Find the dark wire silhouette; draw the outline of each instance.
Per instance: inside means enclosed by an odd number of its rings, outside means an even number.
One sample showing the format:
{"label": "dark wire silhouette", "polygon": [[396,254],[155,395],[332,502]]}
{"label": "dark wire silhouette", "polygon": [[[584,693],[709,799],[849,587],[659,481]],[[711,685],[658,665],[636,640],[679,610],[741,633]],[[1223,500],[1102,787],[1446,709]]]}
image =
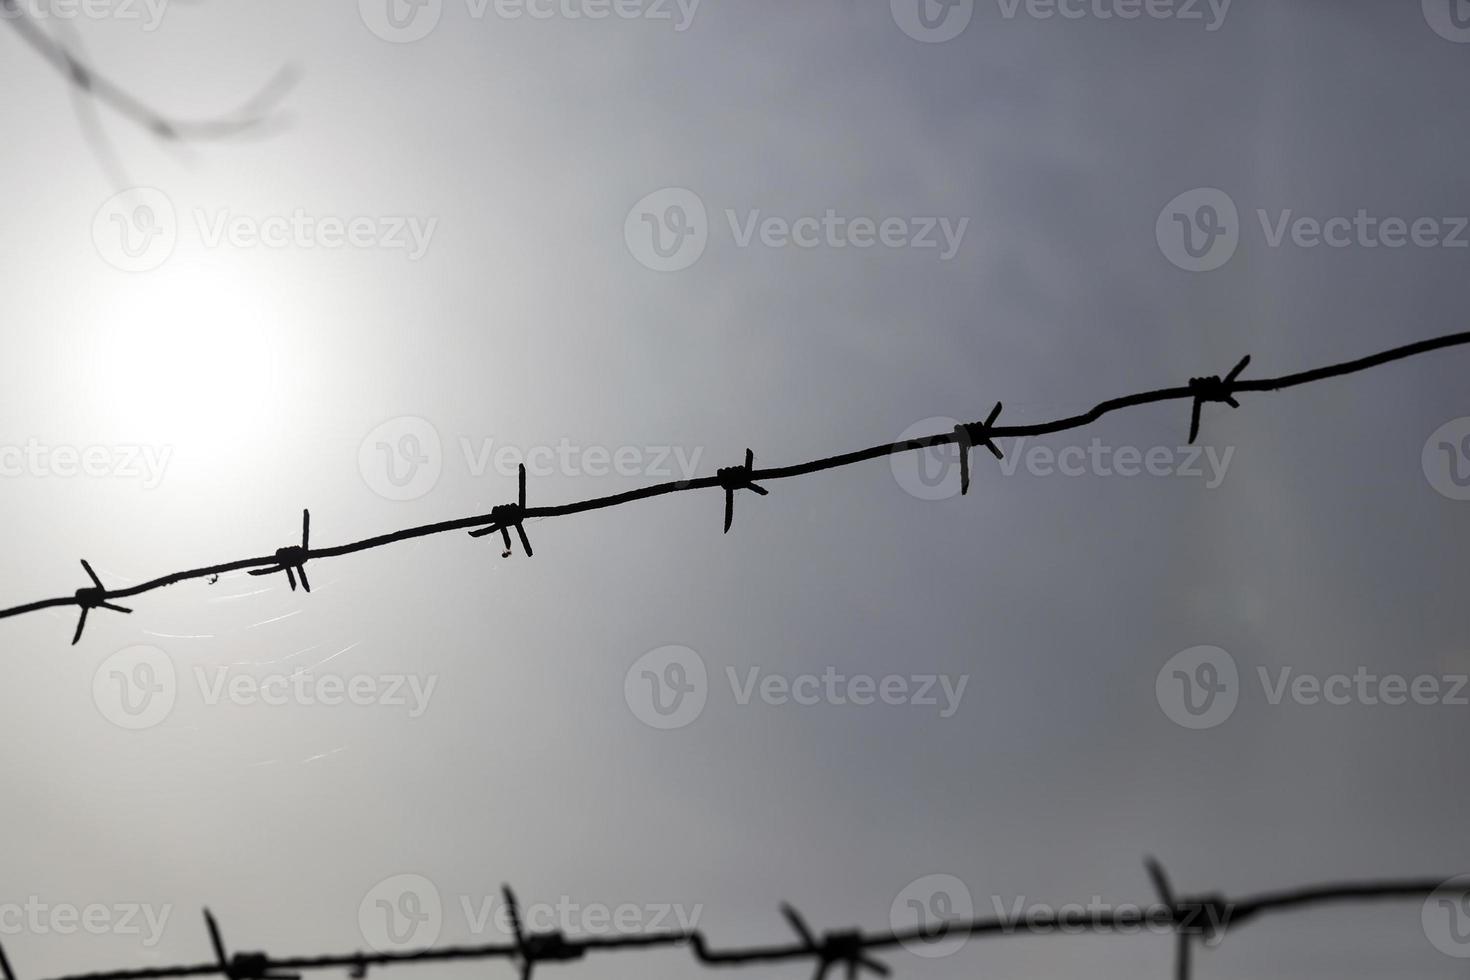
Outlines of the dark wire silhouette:
{"label": "dark wire silhouette", "polygon": [[[1329,905],[1429,899],[1436,895],[1463,900],[1470,891],[1470,880],[1457,878],[1449,882],[1420,879],[1337,883],[1229,899],[1225,895],[1177,896],[1159,862],[1148,858],[1147,868],[1160,900],[1149,907],[1124,905],[1089,916],[1084,922],[1066,920],[1058,910],[1034,911],[1021,920],[996,917],[944,920],[905,929],[815,932],[800,913],[784,902],[780,912],[798,936],[795,943],[720,949],[712,948],[700,930],[624,933],[608,936],[569,937],[558,931],[526,933],[515,894],[508,886],[503,889],[513,934],[511,943],[434,947],[415,950],[276,958],[262,952],[229,954],[214,915],[206,908],[204,915],[214,959],[205,963],[76,974],[56,980],[170,980],[174,978],[221,977],[227,980],[299,980],[303,971],[342,968],[361,980],[371,967],[464,960],[503,960],[518,964],[521,980],[530,980],[538,964],[583,960],[589,953],[688,946],[699,965],[712,968],[801,961],[814,963],[814,980],[821,980],[838,967],[852,980],[862,971],[888,977],[891,969],[872,955],[876,951],[943,940],[1016,935],[1059,935],[1063,929],[1099,933],[1148,927],[1176,934],[1175,980],[1191,980],[1193,944],[1219,944],[1229,931],[1265,915]],[[0,973],[4,980],[18,980],[1,946]]]}
{"label": "dark wire silhouette", "polygon": [[714,476],[651,485],[615,494],[555,505],[527,507],[524,465],[519,470],[519,497],[515,503],[501,505],[483,514],[408,528],[337,546],[311,549],[309,542],[309,513],[305,513],[302,545],[279,549],[273,554],[174,573],[125,588],[108,590],[92,575],[94,586],[70,596],[47,599],[0,610],[0,620],[53,608],[78,606],[83,614],[73,645],[80,640],[88,611],[95,608],[126,611],[110,603],[181,583],[241,571],[261,576],[285,571],[294,590],[297,575],[309,593],[305,570],[307,562],[346,556],[402,542],[455,531],[469,531],[474,538],[501,532],[505,547],[503,556],[510,555],[510,530],[515,529],[528,556],[533,554],[523,524],[527,519],[562,517],[623,505],[676,492],[719,488],[725,495],[724,528],[728,533],[733,521],[735,492],[746,489],[765,496],[769,491],[756,484],[794,478],[870,460],[957,443],[962,464],[962,490],[968,491],[970,450],[981,445],[998,458],[1004,458],[997,439],[1043,436],[1084,427],[1115,411],[1182,399],[1192,402],[1190,442],[1197,437],[1203,405],[1213,402],[1239,408],[1236,395],[1248,392],[1273,392],[1360,372],[1425,353],[1470,344],[1470,331],[1420,341],[1353,360],[1274,378],[1241,380],[1250,358],[1244,358],[1225,376],[1191,378],[1188,384],[1127,395],[1104,401],[1083,413],[1051,421],[1018,425],[996,425],[1002,406],[998,403],[985,421],[957,426],[954,430],[786,466],[755,469],[753,452],[747,448],[744,464],[719,469]]}
{"label": "dark wire silhouette", "polygon": [[512,552],[512,544],[509,532],[512,527],[516,530],[527,557],[532,557],[534,553],[523,525],[526,508],[526,496],[527,476],[525,466],[521,465],[518,470],[518,499],[516,503],[500,505],[491,509],[491,526],[470,532],[470,536],[477,538],[500,532],[505,546],[501,557],[509,557]]}
{"label": "dark wire silhouette", "polygon": [[107,601],[105,587],[88,562],[84,558],[80,563],[95,585],[77,590],[75,597],[80,610],[79,620],[73,641],[73,646],[79,641],[85,629],[89,613],[93,609],[100,608],[131,615],[131,609],[115,605]]}
{"label": "dark wire silhouette", "polygon": [[300,546],[291,546],[278,549],[275,555],[276,567],[252,570],[249,574],[253,576],[262,576],[285,571],[291,591],[296,591],[298,577],[305,592],[310,593],[311,589],[305,566],[310,557],[310,510],[303,510],[302,542]]}
{"label": "dark wire silhouette", "polygon": [[[259,127],[271,118],[277,105],[295,83],[298,72],[291,66],[283,67],[245,103],[233,112],[211,119],[189,121],[172,118],[159,111],[118,83],[91,67],[73,47],[50,35],[14,0],[0,0],[0,16],[21,39],[57,71],[74,89],[156,136],[171,141],[191,139],[215,139],[232,136]],[[102,138],[90,119],[83,119],[89,137],[96,145]]]}

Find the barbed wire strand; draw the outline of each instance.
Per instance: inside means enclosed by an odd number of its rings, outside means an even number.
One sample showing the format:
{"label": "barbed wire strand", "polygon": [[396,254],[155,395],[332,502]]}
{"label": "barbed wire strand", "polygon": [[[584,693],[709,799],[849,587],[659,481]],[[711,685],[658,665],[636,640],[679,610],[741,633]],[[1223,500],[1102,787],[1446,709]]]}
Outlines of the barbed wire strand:
{"label": "barbed wire strand", "polygon": [[[503,890],[513,936],[510,942],[331,955],[275,957],[263,952],[229,952],[214,914],[204,909],[205,924],[214,958],[208,963],[73,974],[55,980],[169,980],[196,977],[221,977],[227,980],[300,980],[303,971],[343,969],[359,980],[372,968],[406,964],[477,960],[503,960],[518,964],[521,980],[531,980],[538,964],[572,962],[600,952],[688,947],[698,964],[712,968],[809,961],[814,964],[814,980],[823,980],[832,969],[842,968],[849,980],[864,972],[888,977],[891,968],[871,954],[896,947],[984,937],[1057,935],[1151,929],[1176,935],[1175,979],[1191,980],[1194,945],[1219,946],[1229,931],[1262,916],[1320,906],[1438,898],[1463,904],[1470,895],[1470,878],[1383,880],[1328,884],[1230,899],[1220,893],[1178,897],[1161,865],[1151,857],[1145,864],[1159,899],[1150,905],[1121,905],[1093,910],[1083,920],[1059,909],[1030,909],[1025,916],[938,920],[905,929],[814,931],[797,909],[782,903],[781,913],[798,937],[794,943],[714,949],[699,929],[570,937],[559,931],[526,932],[515,893],[507,885]],[[1,946],[0,973],[4,980],[19,980]]]}
{"label": "barbed wire strand", "polygon": [[948,432],[900,441],[786,466],[755,469],[753,452],[747,448],[744,464],[719,469],[716,475],[646,486],[619,493],[555,505],[527,506],[525,466],[519,467],[519,501],[496,507],[489,513],[412,527],[332,547],[312,548],[309,541],[310,512],[303,511],[303,544],[278,549],[273,555],[249,558],[173,573],[124,588],[107,589],[83,562],[93,583],[70,596],[47,599],[0,610],[0,620],[54,608],[78,607],[82,613],[72,645],[80,641],[90,611],[98,609],[127,612],[114,603],[184,582],[244,571],[256,576],[285,572],[293,590],[298,578],[309,593],[306,566],[309,562],[348,556],[402,542],[458,531],[469,531],[472,538],[501,533],[506,557],[511,553],[510,529],[516,530],[528,557],[532,552],[523,524],[529,519],[563,517],[616,507],[677,492],[719,488],[725,495],[724,527],[727,533],[733,521],[736,491],[748,490],[764,496],[768,491],[757,483],[791,479],[862,462],[957,443],[963,467],[962,491],[969,490],[969,452],[979,445],[1000,459],[1004,455],[995,440],[1050,435],[1091,425],[1108,414],[1151,404],[1183,400],[1191,402],[1190,443],[1197,438],[1204,404],[1221,403],[1238,409],[1238,394],[1274,392],[1364,371],[1426,353],[1470,344],[1470,332],[1459,332],[1394,348],[1360,358],[1274,378],[1241,379],[1250,357],[1242,358],[1227,375],[1191,378],[1187,384],[1126,395],[1104,401],[1085,412],[1052,421],[1007,425],[996,424],[1002,407],[998,402],[986,421],[963,424]]}

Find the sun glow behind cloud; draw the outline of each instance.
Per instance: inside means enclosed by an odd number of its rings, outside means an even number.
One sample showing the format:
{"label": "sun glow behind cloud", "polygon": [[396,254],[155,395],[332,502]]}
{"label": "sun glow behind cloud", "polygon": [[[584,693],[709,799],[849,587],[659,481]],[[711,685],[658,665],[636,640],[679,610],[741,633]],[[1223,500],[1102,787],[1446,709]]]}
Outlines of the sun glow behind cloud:
{"label": "sun glow behind cloud", "polygon": [[261,284],[240,267],[177,256],[163,268],[127,278],[95,313],[93,365],[95,392],[117,431],[173,446],[196,462],[221,463],[224,456],[255,455],[268,435],[280,429],[289,380],[285,321]]}

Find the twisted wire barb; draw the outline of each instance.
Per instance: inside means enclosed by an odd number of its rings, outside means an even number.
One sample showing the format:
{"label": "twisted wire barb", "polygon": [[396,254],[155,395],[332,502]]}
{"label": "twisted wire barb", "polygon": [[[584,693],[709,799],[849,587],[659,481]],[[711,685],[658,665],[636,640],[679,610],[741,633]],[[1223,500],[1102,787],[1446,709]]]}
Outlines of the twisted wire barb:
{"label": "twisted wire barb", "polygon": [[512,527],[516,530],[527,557],[532,557],[534,553],[523,525],[526,508],[526,488],[527,474],[525,464],[518,466],[518,498],[517,502],[492,507],[490,526],[469,532],[471,538],[478,538],[498,532],[502,535],[504,547],[502,558],[509,557],[512,553],[512,544],[509,531]]}
{"label": "twisted wire barb", "polygon": [[[219,977],[229,980],[300,980],[303,971],[345,969],[354,978],[364,978],[370,968],[401,964],[500,959],[518,965],[521,980],[531,980],[537,964],[579,961],[593,953],[687,946],[697,963],[710,969],[782,962],[811,962],[815,980],[824,980],[832,969],[841,968],[849,980],[864,972],[885,977],[892,971],[871,953],[909,944],[992,936],[1059,935],[1062,928],[1095,933],[1151,927],[1173,931],[1176,935],[1175,978],[1185,980],[1192,978],[1192,943],[1219,944],[1230,930],[1266,915],[1328,905],[1427,899],[1436,894],[1463,899],[1470,894],[1470,885],[1426,879],[1364,881],[1321,885],[1231,899],[1220,893],[1178,897],[1160,863],[1148,858],[1147,870],[1161,901],[1151,906],[1122,906],[1096,914],[1085,922],[1067,922],[1058,910],[1034,911],[1022,921],[997,916],[950,920],[904,929],[831,931],[817,935],[794,907],[783,903],[780,911],[797,935],[797,941],[778,945],[714,949],[700,930],[668,930],[601,936],[568,937],[559,931],[526,933],[514,891],[503,887],[513,933],[511,942],[398,951],[276,958],[264,952],[228,952],[215,917],[205,908],[204,918],[214,958],[208,963],[97,972],[60,977],[56,980],[172,980],[176,978]],[[0,979],[17,980],[4,950],[0,945]]]}
{"label": "twisted wire barb", "polygon": [[[1244,358],[1226,375],[1191,379],[1188,384],[1125,395],[1104,401],[1085,412],[1060,419],[1028,424],[998,425],[999,402],[986,421],[964,424],[948,432],[886,444],[786,466],[755,469],[753,452],[747,448],[744,464],[719,469],[717,475],[651,485],[615,494],[561,504],[527,507],[524,466],[519,472],[520,496],[516,503],[497,506],[490,513],[412,527],[333,547],[311,548],[309,541],[309,513],[304,517],[303,545],[280,549],[271,556],[255,557],[174,573],[125,588],[108,590],[93,575],[94,585],[71,596],[48,599],[0,610],[0,620],[52,608],[79,606],[84,616],[93,607],[124,611],[110,602],[137,596],[181,583],[241,571],[264,575],[285,571],[292,584],[298,575],[310,591],[305,575],[306,562],[336,558],[448,532],[469,531],[475,538],[501,532],[509,557],[511,528],[517,532],[527,556],[533,554],[523,524],[527,519],[569,516],[619,506],[672,493],[720,488],[725,494],[725,532],[732,526],[735,491],[747,489],[763,496],[769,492],[757,483],[795,478],[871,460],[956,443],[963,466],[963,490],[968,490],[969,450],[978,444],[1000,458],[997,439],[1044,436],[1089,426],[1110,413],[1151,404],[1181,400],[1191,401],[1190,442],[1197,438],[1203,405],[1216,402],[1239,408],[1237,394],[1278,391],[1364,371],[1421,354],[1470,344],[1470,332],[1460,332],[1413,343],[1352,360],[1273,378],[1241,380],[1250,358]],[[79,628],[72,645],[81,639]]]}

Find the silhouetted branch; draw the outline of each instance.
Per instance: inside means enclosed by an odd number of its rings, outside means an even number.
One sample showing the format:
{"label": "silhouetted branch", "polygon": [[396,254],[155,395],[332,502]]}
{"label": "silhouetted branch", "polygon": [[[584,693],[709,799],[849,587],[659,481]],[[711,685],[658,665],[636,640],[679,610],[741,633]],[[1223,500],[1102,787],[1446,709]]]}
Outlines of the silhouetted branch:
{"label": "silhouetted branch", "polygon": [[35,51],[64,77],[75,89],[157,136],[168,140],[215,139],[237,134],[262,125],[296,81],[295,68],[284,66],[253,96],[234,112],[203,120],[183,120],[170,117],[155,109],[121,85],[93,68],[77,53],[61,41],[49,35],[13,0],[0,0],[0,17]]}

